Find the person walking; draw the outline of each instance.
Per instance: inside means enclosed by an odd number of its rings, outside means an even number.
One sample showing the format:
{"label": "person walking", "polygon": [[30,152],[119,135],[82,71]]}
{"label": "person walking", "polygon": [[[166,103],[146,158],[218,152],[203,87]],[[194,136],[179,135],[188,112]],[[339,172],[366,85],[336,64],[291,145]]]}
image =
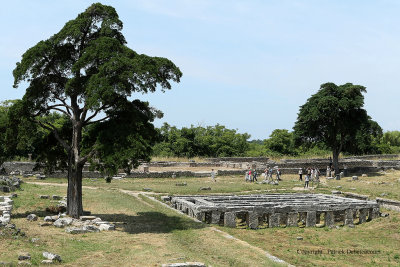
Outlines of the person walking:
{"label": "person walking", "polygon": [[299,168],[298,175],[299,173],[299,181],[302,181],[303,179],[302,180],[303,172],[302,168]]}
{"label": "person walking", "polygon": [[213,168],[211,172],[211,177],[213,182],[216,182],[216,173]]}
{"label": "person walking", "polygon": [[279,168],[278,168],[276,172],[277,181],[281,181],[281,177],[280,179],[281,175],[281,172]]}
{"label": "person walking", "polygon": [[255,168],[253,171],[253,182],[255,181],[259,181],[257,179],[257,172]]}
{"label": "person walking", "polygon": [[311,176],[307,175],[305,177],[305,183],[304,188],[308,188],[309,186],[309,181],[310,177]]}

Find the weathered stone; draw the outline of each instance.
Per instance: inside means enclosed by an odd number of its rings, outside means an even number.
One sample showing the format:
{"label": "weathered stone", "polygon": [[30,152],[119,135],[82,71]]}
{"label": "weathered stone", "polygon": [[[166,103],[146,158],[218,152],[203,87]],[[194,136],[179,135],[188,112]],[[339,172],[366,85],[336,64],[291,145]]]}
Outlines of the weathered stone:
{"label": "weathered stone", "polygon": [[299,240],[303,240],[303,237],[299,236],[295,239]]}
{"label": "weathered stone", "polygon": [[198,190],[205,191],[211,190],[211,187],[202,187]]}
{"label": "weathered stone", "polygon": [[21,252],[18,256],[18,259],[19,261],[30,260],[31,258],[30,254],[26,252],[22,253]]}
{"label": "weathered stone", "polygon": [[358,180],[358,176],[352,176],[352,179],[353,181]]}
{"label": "weathered stone", "polygon": [[44,227],[54,225],[50,222],[44,222],[39,224],[40,227]]}
{"label": "weathered stone", "polygon": [[63,198],[61,196],[57,195],[52,195],[52,199],[55,200],[60,200]]}
{"label": "weathered stone", "polygon": [[89,232],[88,230],[82,227],[70,227],[66,228],[65,232],[72,234],[80,234]]}
{"label": "weathered stone", "polygon": [[349,225],[354,225],[354,210],[352,209],[346,209],[345,212],[345,216],[344,225],[351,226]]}
{"label": "weathered stone", "polygon": [[36,243],[41,239],[37,238],[31,238],[30,242],[31,241],[32,243]]}
{"label": "weathered stone", "polygon": [[55,226],[61,228],[69,225],[72,224],[73,220],[72,218],[66,217],[65,218],[61,218],[57,220],[53,223],[54,225]]}
{"label": "weathered stone", "polygon": [[61,262],[62,260],[61,256],[57,254],[55,254],[48,252],[43,252],[42,256],[43,254],[43,258],[44,257],[49,260]]}
{"label": "weathered stone", "polygon": [[82,227],[84,228],[83,229],[87,230],[89,232],[98,232],[100,231],[99,228],[93,225],[86,225]]}
{"label": "weathered stone", "polygon": [[286,225],[290,227],[293,226],[298,226],[298,217],[299,217],[298,213],[294,213],[295,212],[291,213],[288,213],[287,220],[287,221]]}
{"label": "weathered stone", "polygon": [[148,192],[152,191],[152,189],[150,188],[143,188],[143,191]]}
{"label": "weathered stone", "polygon": [[334,190],[330,192],[333,194],[339,194],[343,193],[340,191]]}
{"label": "weathered stone", "polygon": [[30,221],[37,221],[38,219],[37,215],[33,214],[31,214],[27,216],[27,220]]}
{"label": "weathered stone", "polygon": [[221,217],[221,212],[217,211],[212,211],[211,216],[211,224],[219,224]]}
{"label": "weathered stone", "polygon": [[176,183],[176,186],[187,186],[187,183],[185,182],[181,182],[183,183]]}
{"label": "weathered stone", "polygon": [[367,218],[368,210],[369,209],[360,209],[359,212],[359,221],[360,225],[361,223],[365,223]]}
{"label": "weathered stone", "polygon": [[224,224],[226,227],[230,227],[235,228],[236,226],[236,214],[233,212],[225,212],[224,215]]}
{"label": "weathered stone", "polygon": [[59,219],[59,216],[57,215],[53,215],[55,216],[48,216],[44,217],[44,221],[47,222],[54,222]]}
{"label": "weathered stone", "polygon": [[40,195],[40,199],[48,199],[51,197],[48,195]]}
{"label": "weathered stone", "polygon": [[83,221],[93,220],[99,217],[93,216],[80,216],[80,220]]}
{"label": "weathered stone", "polygon": [[366,174],[362,174],[362,177],[368,177],[368,175]]}
{"label": "weathered stone", "polygon": [[270,228],[275,227],[279,227],[280,225],[279,226],[280,218],[280,214],[278,213],[271,213],[273,214],[269,214],[268,223],[270,224],[268,225]]}
{"label": "weathered stone", "polygon": [[248,212],[246,215],[246,220],[247,224],[250,229],[257,229],[259,225],[259,221],[258,217],[259,217],[258,213],[254,212]]}
{"label": "weathered stone", "polygon": [[306,223],[306,227],[314,227],[316,224],[316,212],[314,211],[308,211],[307,214]]}
{"label": "weathered stone", "polygon": [[48,258],[47,260],[43,260],[42,259],[41,264],[46,264],[47,265],[55,263],[52,261],[54,260],[50,260]]}
{"label": "weathered stone", "polygon": [[372,208],[370,209],[369,210],[369,214],[368,219],[371,220],[379,217],[379,208]]}
{"label": "weathered stone", "polygon": [[333,227],[335,222],[334,218],[334,214],[333,211],[327,211],[325,214],[325,226],[329,227]]}
{"label": "weathered stone", "polygon": [[99,230],[102,231],[106,231],[115,230],[115,225],[113,224],[102,224],[99,226]]}

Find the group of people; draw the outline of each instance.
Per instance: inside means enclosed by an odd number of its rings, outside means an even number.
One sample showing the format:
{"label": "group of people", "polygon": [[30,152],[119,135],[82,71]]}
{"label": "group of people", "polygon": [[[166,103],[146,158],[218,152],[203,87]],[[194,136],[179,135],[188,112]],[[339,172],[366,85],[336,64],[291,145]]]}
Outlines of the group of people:
{"label": "group of people", "polygon": [[[319,178],[320,174],[321,174],[319,169],[315,167],[311,168],[312,167],[308,167],[305,172],[305,177],[304,182],[305,180],[304,188],[308,188],[309,187],[309,183],[310,181],[319,183]],[[298,171],[300,181],[303,181],[303,169],[301,168],[299,168],[299,173]]]}
{"label": "group of people", "polygon": [[[272,181],[273,179],[273,173],[275,172],[277,181],[281,181],[281,170],[278,168],[272,169],[274,168],[269,168],[267,167],[262,174],[263,177],[264,175],[264,179],[267,180]],[[249,169],[249,170],[246,171],[245,176],[245,181],[253,182],[258,181],[257,178],[258,173],[257,172],[255,168],[253,171]]]}

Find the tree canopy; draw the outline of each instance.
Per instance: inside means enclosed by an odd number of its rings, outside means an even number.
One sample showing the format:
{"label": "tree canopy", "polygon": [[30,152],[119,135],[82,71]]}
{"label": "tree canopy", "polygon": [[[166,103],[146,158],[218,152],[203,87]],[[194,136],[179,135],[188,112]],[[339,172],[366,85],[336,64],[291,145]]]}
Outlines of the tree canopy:
{"label": "tree canopy", "polygon": [[338,171],[338,156],[341,151],[348,151],[367,150],[367,147],[360,147],[367,138],[368,139],[366,144],[370,144],[369,139],[372,136],[381,134],[382,130],[377,123],[373,121],[367,114],[367,110],[363,109],[364,103],[364,98],[363,93],[367,92],[364,86],[347,83],[339,86],[333,83],[326,83],[321,85],[319,91],[310,97],[305,104],[300,107],[297,120],[294,126],[294,132],[296,143],[310,143],[321,142],[331,149],[332,151],[335,170]]}
{"label": "tree canopy", "polygon": [[246,133],[242,134],[233,129],[228,129],[224,126],[218,124],[214,126],[203,127],[199,126],[184,127],[180,129],[165,123],[159,130],[161,139],[161,141],[155,145],[154,151],[154,155],[165,156],[192,157],[198,156],[202,157],[206,156],[211,157],[240,156],[244,156],[249,146],[247,141],[250,137],[250,135]]}
{"label": "tree canopy", "polygon": [[[105,172],[112,173],[130,163],[135,164],[138,159],[147,158],[157,135],[152,122],[156,117],[160,117],[162,113],[151,107],[146,103],[134,98],[134,94],[154,92],[158,88],[163,91],[171,88],[170,81],[179,82],[182,75],[181,71],[170,60],[160,57],[152,57],[138,53],[127,47],[125,38],[121,32],[123,25],[113,7],[96,3],[89,7],[75,19],[68,21],[62,29],[47,40],[41,41],[25,52],[13,72],[15,88],[23,81],[28,81],[28,86],[22,100],[24,109],[20,110],[20,115],[27,118],[51,132],[63,149],[68,158],[68,213],[75,218],[83,213],[82,198],[82,168],[87,161],[100,162],[97,167]],[[41,119],[53,112],[61,114],[69,121],[59,125]],[[65,126],[68,134],[62,134]]]}

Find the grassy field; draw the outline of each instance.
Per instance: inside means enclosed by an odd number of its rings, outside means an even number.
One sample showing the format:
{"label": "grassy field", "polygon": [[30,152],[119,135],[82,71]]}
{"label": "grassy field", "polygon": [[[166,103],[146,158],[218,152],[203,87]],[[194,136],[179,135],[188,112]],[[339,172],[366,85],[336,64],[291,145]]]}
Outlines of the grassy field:
{"label": "grassy field", "polygon": [[[273,266],[278,265],[265,257],[264,250],[296,266],[400,266],[400,213],[383,210],[390,215],[352,228],[342,227],[338,229],[318,228],[280,228],[252,230],[238,228],[234,229],[198,223],[146,197],[141,192],[145,188],[152,189],[145,194],[195,194],[234,193],[301,192],[330,193],[331,189],[370,195],[373,199],[386,193],[385,198],[400,200],[400,172],[386,172],[367,177],[359,177],[358,182],[348,179],[323,181],[317,188],[305,191],[295,175],[284,175],[281,184],[274,185],[246,183],[242,176],[217,177],[216,184],[208,178],[129,179],[115,180],[108,184],[102,179],[84,179],[83,200],[85,209],[107,221],[116,222],[117,231],[73,235],[65,233],[63,229],[51,227],[40,227],[39,224],[47,214],[44,208],[56,204],[52,200],[40,199],[38,195],[47,194],[66,195],[66,179],[49,178],[43,181],[27,178],[22,191],[18,191],[11,220],[26,236],[0,235],[0,261],[17,263],[18,252],[29,252],[32,257],[32,264],[39,264],[43,259],[41,255],[44,250],[62,255],[64,266],[159,266],[164,263],[198,261],[214,266]],[[361,250],[380,251],[376,254],[355,255],[346,251]],[[38,222],[28,222],[25,217],[32,212],[41,217]],[[137,193],[132,195],[123,194],[120,189],[129,190]],[[223,231],[246,242],[240,242],[217,230]],[[55,185],[28,184],[29,182],[47,182]],[[211,187],[211,191],[201,191],[199,187]],[[187,186],[176,186],[176,184],[186,182]],[[31,238],[39,238],[38,242],[32,243]],[[300,235],[304,240],[297,240]]]}

